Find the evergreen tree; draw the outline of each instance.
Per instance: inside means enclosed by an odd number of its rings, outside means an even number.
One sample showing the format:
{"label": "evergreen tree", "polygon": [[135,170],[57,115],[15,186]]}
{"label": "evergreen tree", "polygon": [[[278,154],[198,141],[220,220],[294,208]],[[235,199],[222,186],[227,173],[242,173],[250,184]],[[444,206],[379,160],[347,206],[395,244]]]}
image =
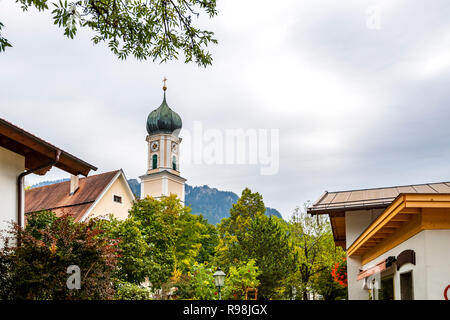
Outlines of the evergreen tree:
{"label": "evergreen tree", "polygon": [[278,222],[276,217],[256,216],[252,221],[249,227],[247,234],[238,238],[243,254],[250,259],[254,259],[261,273],[257,278],[260,282],[259,289],[259,296],[266,299],[281,298],[285,296],[283,285],[283,280],[296,271],[297,267],[296,263],[298,258],[290,242],[289,236]]}

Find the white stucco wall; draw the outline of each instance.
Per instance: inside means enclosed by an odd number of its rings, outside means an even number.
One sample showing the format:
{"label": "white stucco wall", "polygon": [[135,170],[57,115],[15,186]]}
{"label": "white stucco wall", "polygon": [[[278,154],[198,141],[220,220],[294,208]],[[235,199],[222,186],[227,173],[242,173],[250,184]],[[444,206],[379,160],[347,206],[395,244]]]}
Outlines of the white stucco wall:
{"label": "white stucco wall", "polygon": [[427,295],[427,299],[432,300],[444,300],[444,290],[446,286],[450,285],[450,230],[446,230],[427,230],[423,231],[425,238],[425,270],[427,277],[427,285],[426,289]]}
{"label": "white stucco wall", "polygon": [[[380,215],[383,210],[381,209],[375,209],[373,210],[365,210],[349,211],[345,213],[346,241],[346,248],[348,248],[370,224]],[[368,300],[368,291],[363,289],[361,284],[356,279],[361,267],[361,261],[360,257],[347,257],[347,266],[348,288],[349,300]]]}
{"label": "white stucco wall", "polygon": [[345,213],[346,241],[346,247],[348,248],[375,219],[383,212],[383,209],[375,209],[371,210],[366,210],[348,211]]}
{"label": "white stucco wall", "polygon": [[0,147],[0,224],[0,231],[9,228],[8,222],[12,220],[17,223],[17,183],[17,178],[25,169],[25,157],[10,151],[4,148]]}
{"label": "white stucco wall", "polygon": [[[394,273],[394,299],[400,300],[400,274],[406,272],[413,271],[413,283],[414,299],[419,300],[427,299],[427,277],[426,264],[427,264],[425,252],[425,236],[427,231],[423,231],[406,240],[402,243],[378,257],[372,261],[362,266],[363,270],[374,266],[378,263],[383,261],[390,256],[394,256],[397,257],[402,251],[410,249],[415,251],[416,255],[416,265],[410,264],[405,264],[397,271],[395,263],[390,271]],[[363,280],[359,280],[357,285],[361,288],[363,284]],[[379,277],[384,273],[375,275],[375,279],[378,281]]]}
{"label": "white stucco wall", "polygon": [[[402,251],[410,249],[415,251],[416,255],[416,265],[410,263],[403,265],[398,271],[395,263],[393,267],[394,281],[394,297],[397,301],[401,299],[400,284],[400,274],[406,272],[412,271],[413,279],[414,300],[444,300],[443,292],[446,286],[450,284],[450,252],[449,248],[450,242],[450,230],[424,230],[417,234],[363,266],[363,270],[369,268],[384,260],[390,256],[398,256]],[[362,287],[363,280],[359,281],[357,286]]]}
{"label": "white stucco wall", "polygon": [[[121,174],[113,183],[110,187],[98,200],[92,207],[90,212],[86,213],[85,219],[89,218],[89,219],[97,217],[108,217],[111,213],[116,218],[120,220],[124,220],[128,217],[129,211],[132,207],[134,198],[128,188],[128,184],[123,174]],[[122,202],[120,203],[114,201],[114,196],[118,196],[122,198]]]}

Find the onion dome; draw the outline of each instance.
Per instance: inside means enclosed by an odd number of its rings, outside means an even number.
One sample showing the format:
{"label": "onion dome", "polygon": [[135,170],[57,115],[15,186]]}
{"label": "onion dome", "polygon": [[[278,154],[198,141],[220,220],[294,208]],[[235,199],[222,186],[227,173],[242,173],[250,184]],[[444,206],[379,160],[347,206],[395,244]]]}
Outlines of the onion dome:
{"label": "onion dome", "polygon": [[172,134],[176,130],[182,129],[182,122],[180,116],[169,107],[166,101],[166,96],[165,94],[166,88],[164,85],[164,98],[162,104],[156,109],[151,112],[148,117],[146,126],[148,134],[151,135],[159,133],[167,133]]}

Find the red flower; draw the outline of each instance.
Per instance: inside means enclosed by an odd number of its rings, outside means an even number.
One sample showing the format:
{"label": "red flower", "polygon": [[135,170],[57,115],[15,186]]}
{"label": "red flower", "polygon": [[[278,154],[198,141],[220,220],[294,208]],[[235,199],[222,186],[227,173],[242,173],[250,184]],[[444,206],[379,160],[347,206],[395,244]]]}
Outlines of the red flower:
{"label": "red flower", "polygon": [[216,292],[213,294],[217,295],[219,293]]}
{"label": "red flower", "polygon": [[335,263],[334,266],[331,271],[331,275],[334,281],[340,285],[344,287],[347,287],[347,268],[345,259],[343,259],[343,263],[342,264],[338,263]]}

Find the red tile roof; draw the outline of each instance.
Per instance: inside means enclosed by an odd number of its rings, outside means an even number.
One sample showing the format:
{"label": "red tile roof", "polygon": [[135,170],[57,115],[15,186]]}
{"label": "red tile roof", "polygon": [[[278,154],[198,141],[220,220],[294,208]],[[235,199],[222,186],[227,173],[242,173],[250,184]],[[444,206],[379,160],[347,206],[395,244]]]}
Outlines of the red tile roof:
{"label": "red tile roof", "polygon": [[79,179],[79,187],[73,195],[70,195],[70,181],[63,182],[27,190],[25,194],[25,212],[27,213],[45,210],[50,210],[59,216],[64,214],[68,214],[74,217],[75,221],[79,221],[120,170],[116,170]]}

